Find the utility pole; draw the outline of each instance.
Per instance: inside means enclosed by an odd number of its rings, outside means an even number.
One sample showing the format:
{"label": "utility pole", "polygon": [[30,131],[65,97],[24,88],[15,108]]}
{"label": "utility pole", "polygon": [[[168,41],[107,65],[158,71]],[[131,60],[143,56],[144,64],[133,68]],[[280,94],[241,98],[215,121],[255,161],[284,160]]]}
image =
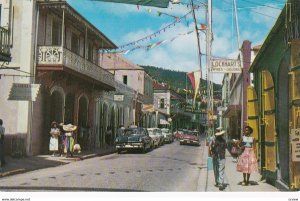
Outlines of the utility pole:
{"label": "utility pole", "polygon": [[214,118],[214,114],[213,107],[214,109],[213,96],[213,75],[210,68],[211,68],[210,64],[211,58],[211,54],[212,34],[212,0],[208,0],[207,3],[206,22],[207,20],[206,40],[206,64],[207,70],[206,68],[207,78],[207,96],[208,100],[207,109],[207,124],[209,128],[210,124],[210,123],[212,119],[212,134],[214,134],[214,121],[213,116]]}
{"label": "utility pole", "polygon": [[[200,42],[200,38],[197,26],[197,22],[195,12],[193,0],[190,0],[190,1],[192,8],[192,12],[194,23],[196,36],[197,42],[198,57],[198,61],[200,73],[202,75],[202,68],[201,55],[202,57]],[[199,85],[199,89],[201,92],[200,88],[201,90],[201,77],[203,76],[200,76],[199,84],[200,86]],[[193,109],[195,107],[196,97],[195,97],[193,103],[193,107],[192,105]],[[195,90],[195,96],[197,93]]]}

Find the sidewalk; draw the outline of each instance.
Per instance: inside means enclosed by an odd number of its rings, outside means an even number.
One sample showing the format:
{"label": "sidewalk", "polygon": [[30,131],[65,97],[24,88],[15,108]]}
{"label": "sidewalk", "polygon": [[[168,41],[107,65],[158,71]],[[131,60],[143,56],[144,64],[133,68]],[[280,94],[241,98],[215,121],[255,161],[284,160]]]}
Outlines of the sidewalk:
{"label": "sidewalk", "polygon": [[20,158],[13,158],[9,156],[6,156],[5,159],[7,163],[8,164],[4,167],[0,168],[0,178],[3,177],[12,175],[40,169],[59,166],[78,161],[100,156],[111,154],[116,152],[114,145],[113,147],[109,147],[95,150],[96,151],[84,151],[78,154],[74,154],[74,158],[69,158],[57,156],[54,157],[50,155],[42,155],[32,156]]}
{"label": "sidewalk", "polygon": [[[222,191],[229,192],[277,192],[280,190],[275,187],[269,184],[264,181],[260,181],[261,177],[260,173],[255,173],[251,174],[250,179],[250,184],[247,186],[242,186],[241,183],[243,179],[242,173],[236,171],[236,162],[232,162],[232,157],[228,151],[226,153],[225,176],[225,184],[228,186]],[[214,174],[213,170],[207,170],[207,168],[203,168],[200,172],[200,175],[198,183],[198,191],[205,192],[219,192],[219,188],[215,187]],[[206,165],[204,166],[207,167],[208,147],[204,145],[205,147],[203,154],[203,161]]]}

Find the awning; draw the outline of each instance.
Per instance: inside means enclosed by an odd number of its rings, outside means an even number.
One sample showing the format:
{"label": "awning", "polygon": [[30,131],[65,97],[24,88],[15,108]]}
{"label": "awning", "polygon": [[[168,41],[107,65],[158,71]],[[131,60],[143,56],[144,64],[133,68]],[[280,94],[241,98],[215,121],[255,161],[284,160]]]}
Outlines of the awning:
{"label": "awning", "polygon": [[238,114],[241,110],[241,105],[229,105],[225,111],[222,116],[224,118],[229,118],[233,116],[237,116]]}
{"label": "awning", "polygon": [[150,6],[163,8],[167,8],[169,4],[169,1],[171,0],[94,0],[92,1],[97,1],[110,2],[117,3],[132,4],[144,6]]}
{"label": "awning", "polygon": [[154,105],[150,104],[143,104],[142,112],[150,112],[151,113],[155,111]]}

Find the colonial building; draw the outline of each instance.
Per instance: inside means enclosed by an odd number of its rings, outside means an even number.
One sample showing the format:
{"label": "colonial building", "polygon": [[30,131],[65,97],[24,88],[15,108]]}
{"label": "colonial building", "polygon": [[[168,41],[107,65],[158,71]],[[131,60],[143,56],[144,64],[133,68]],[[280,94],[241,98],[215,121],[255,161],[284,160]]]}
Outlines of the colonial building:
{"label": "colonial building", "polygon": [[[90,149],[96,146],[95,141],[100,137],[96,135],[99,122],[96,121],[97,101],[102,91],[108,91],[115,90],[114,76],[98,65],[98,50],[102,48],[109,49],[117,46],[76,11],[67,2],[51,0],[27,1],[11,0],[14,13],[11,18],[12,22],[12,60],[10,66],[20,68],[19,77],[4,80],[5,89],[1,87],[2,92],[1,103],[2,107],[1,114],[5,119],[8,135],[15,136],[22,136],[22,143],[26,149],[27,154],[39,154],[48,151],[50,123],[54,121],[74,124],[78,126],[76,141],[81,144],[83,149]],[[39,91],[35,101],[8,101],[7,99],[12,83],[39,84]]]}
{"label": "colonial building", "polygon": [[285,189],[291,189],[295,190],[300,188],[300,165],[299,154],[297,151],[297,143],[299,145],[299,137],[294,137],[295,129],[300,129],[300,106],[299,102],[300,98],[300,56],[299,52],[300,48],[300,27],[298,21],[300,14],[300,2],[295,0],[289,0],[286,4],[272,29],[262,45],[258,53],[251,66],[250,70],[254,75],[254,87],[252,87],[252,97],[256,104],[252,106],[252,115],[257,117],[257,126],[259,144],[260,162],[261,173],[267,181]]}
{"label": "colonial building", "polygon": [[114,75],[115,79],[119,81],[133,89],[136,93],[133,103],[133,118],[131,123],[138,126],[149,127],[153,127],[155,123],[155,114],[153,110],[153,93],[152,78],[147,74],[143,68],[133,63],[127,59],[118,54],[108,53],[100,54],[99,59],[100,65],[102,66]]}

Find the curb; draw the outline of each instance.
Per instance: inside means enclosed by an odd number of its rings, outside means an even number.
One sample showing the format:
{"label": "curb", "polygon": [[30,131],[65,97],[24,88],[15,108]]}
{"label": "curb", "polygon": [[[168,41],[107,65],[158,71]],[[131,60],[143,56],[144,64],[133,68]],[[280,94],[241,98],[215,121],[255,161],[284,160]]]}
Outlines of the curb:
{"label": "curb", "polygon": [[207,155],[207,147],[204,142],[205,142],[205,139],[204,139],[201,144],[202,148],[203,146],[202,155],[202,160],[205,168],[201,168],[200,170],[197,186],[197,192],[205,192],[207,189],[208,170],[207,169],[207,160],[205,156]]}
{"label": "curb", "polygon": [[[116,150],[114,150],[112,151],[104,152],[96,154],[91,154],[79,157],[73,158],[63,159],[66,161],[61,161],[63,164],[60,165],[64,165],[68,164],[73,161],[79,161],[96,157],[99,157],[116,153]],[[58,167],[56,166],[51,166],[49,167],[35,168],[31,169],[27,169],[21,168],[23,169],[17,169],[0,173],[0,178],[1,178],[18,174],[24,173],[41,169],[49,168],[54,167]]]}
{"label": "curb", "polygon": [[23,173],[27,172],[26,171],[26,169],[18,169],[10,171],[9,171],[2,173],[0,173],[0,178],[13,175]]}

